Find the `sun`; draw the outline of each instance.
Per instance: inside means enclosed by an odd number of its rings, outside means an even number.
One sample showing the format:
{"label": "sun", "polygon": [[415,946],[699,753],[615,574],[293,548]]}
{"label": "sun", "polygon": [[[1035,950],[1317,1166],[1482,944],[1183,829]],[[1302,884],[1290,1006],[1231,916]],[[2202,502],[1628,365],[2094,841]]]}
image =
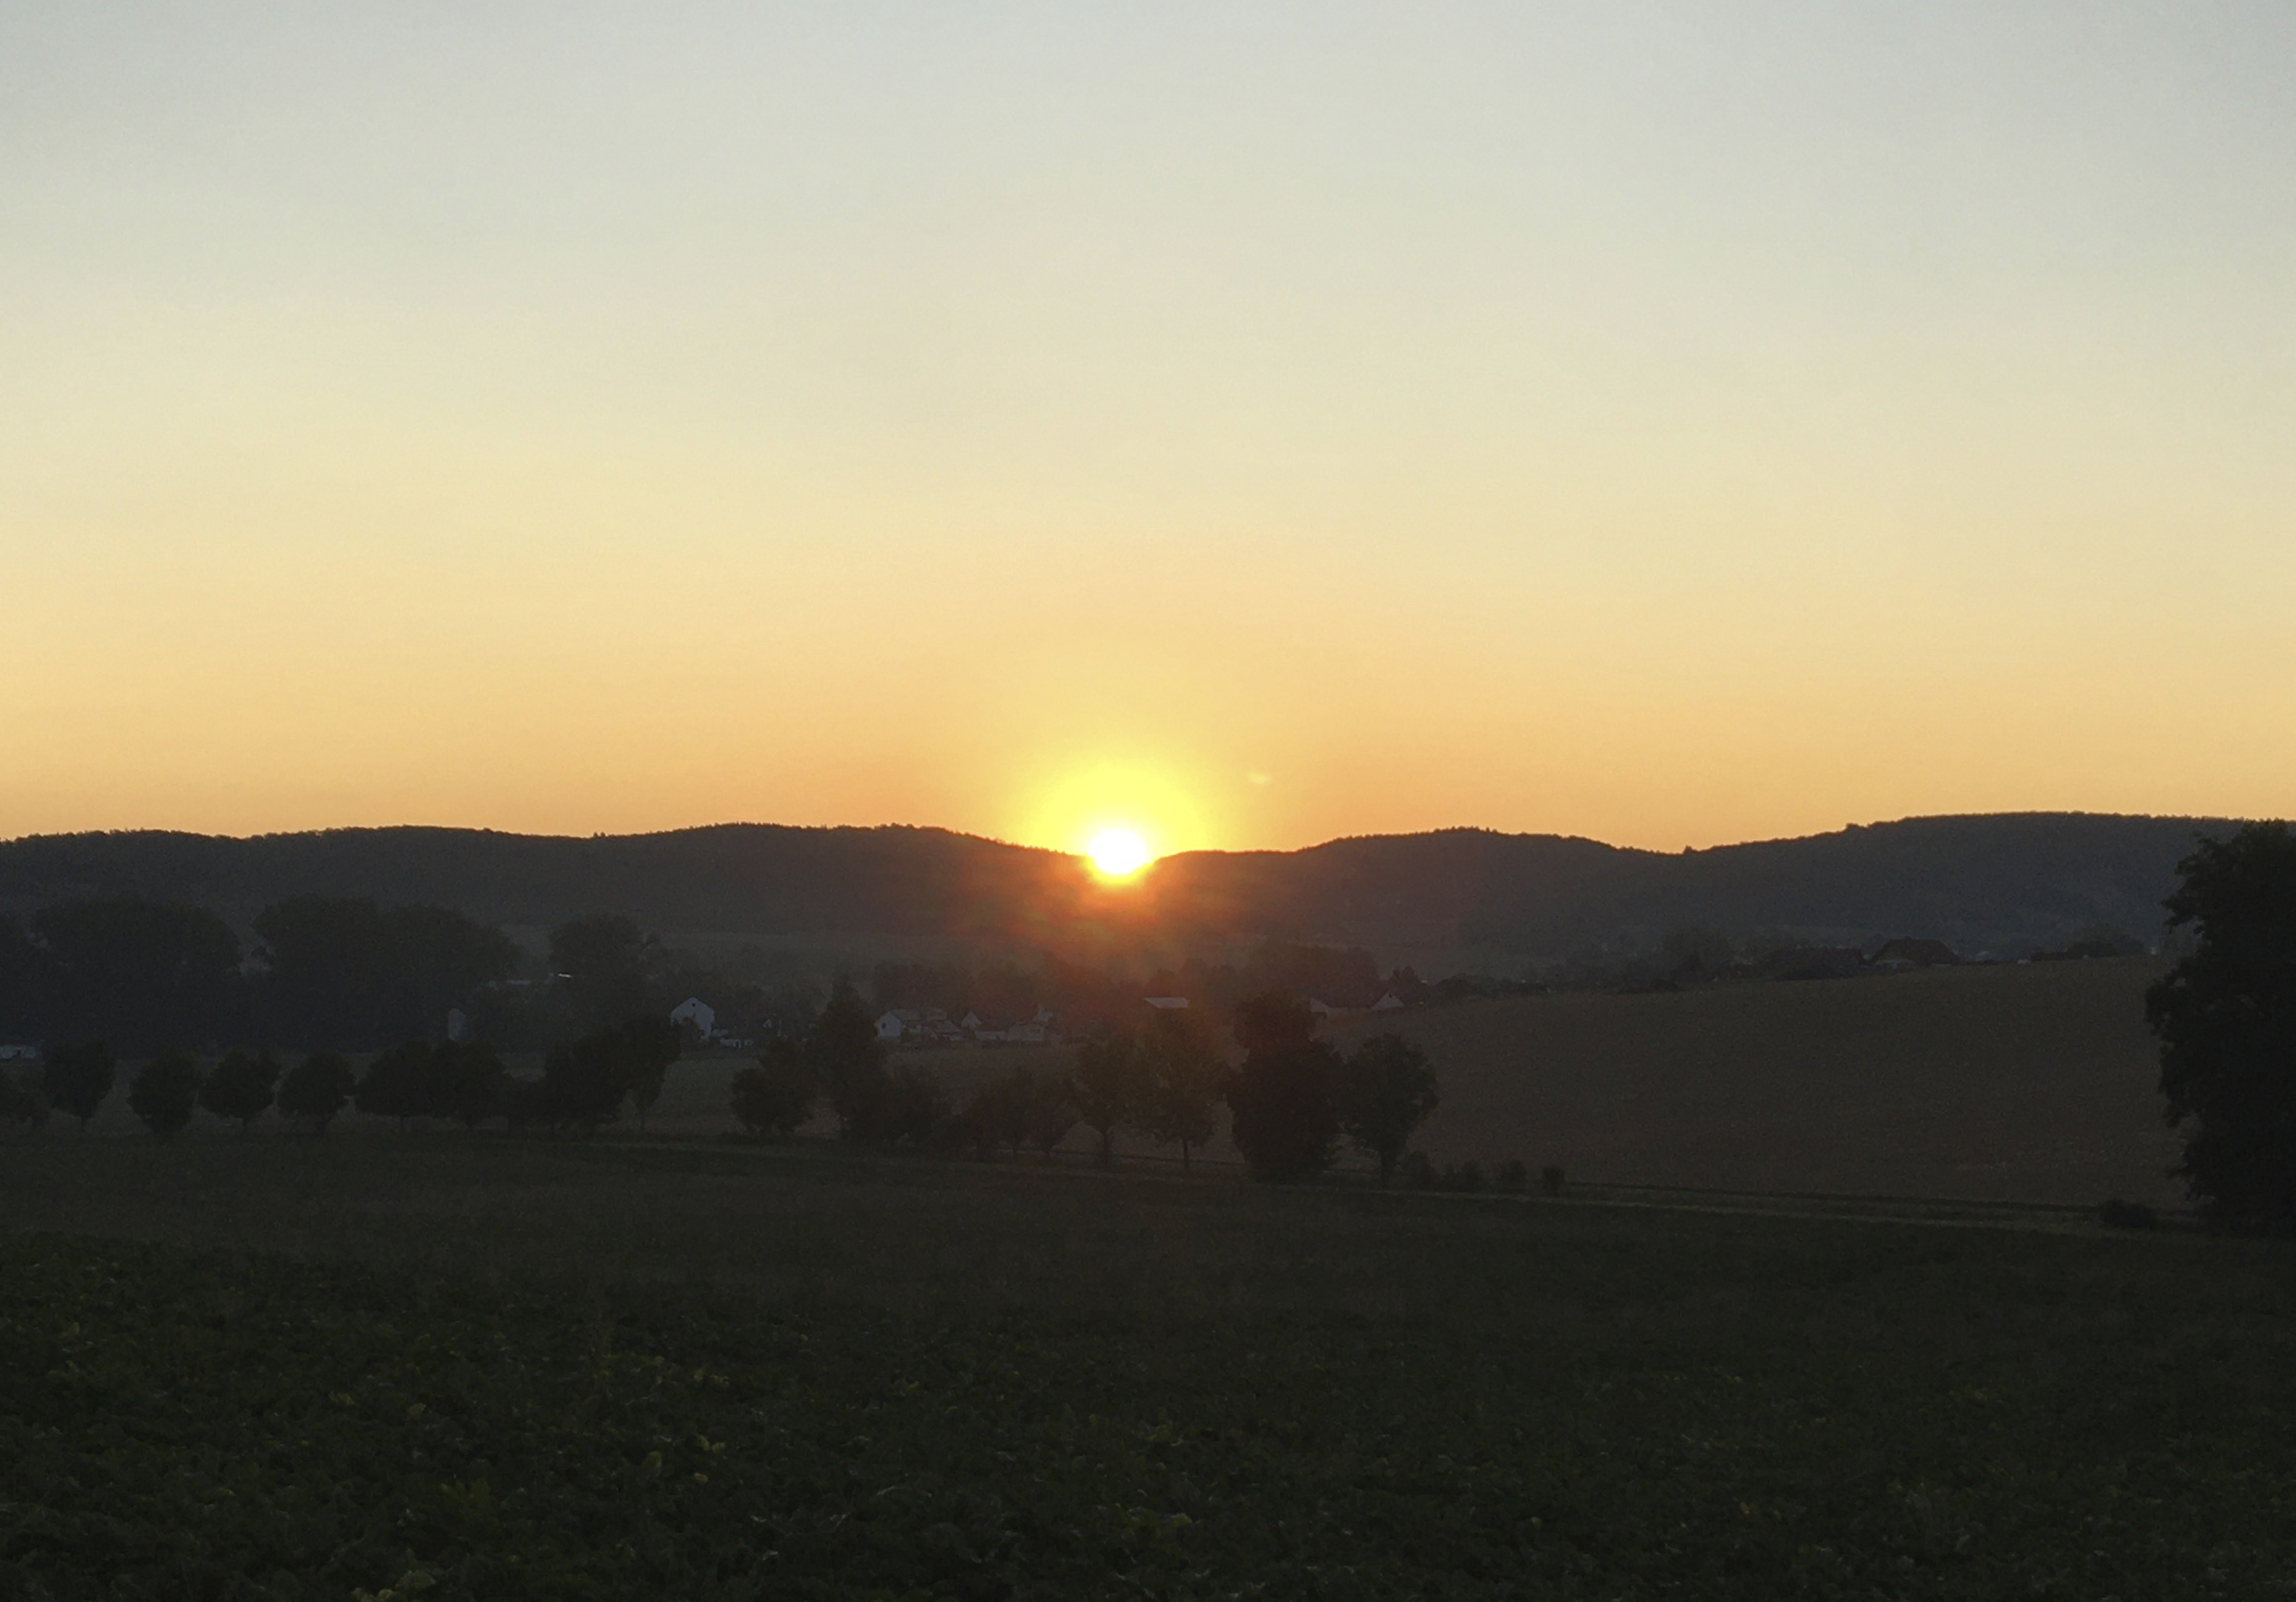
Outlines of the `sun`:
{"label": "sun", "polygon": [[1092,837],[1085,851],[1099,875],[1111,879],[1126,878],[1136,873],[1151,860],[1152,854],[1143,836],[1134,829],[1117,827],[1101,830]]}

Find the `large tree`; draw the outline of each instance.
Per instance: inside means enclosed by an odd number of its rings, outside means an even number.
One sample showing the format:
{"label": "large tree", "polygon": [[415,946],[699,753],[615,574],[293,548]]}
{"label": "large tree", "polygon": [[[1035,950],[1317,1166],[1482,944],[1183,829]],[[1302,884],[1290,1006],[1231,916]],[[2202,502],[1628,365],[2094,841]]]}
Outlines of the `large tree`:
{"label": "large tree", "polygon": [[1151,1022],[1144,1040],[1145,1074],[1139,1126],[1154,1139],[1180,1146],[1185,1173],[1192,1171],[1192,1154],[1212,1138],[1226,1077],[1226,1066],[1210,1032],[1187,1010],[1160,1011]]}
{"label": "large tree", "polygon": [[755,1065],[736,1072],[730,1085],[732,1109],[748,1134],[788,1138],[809,1120],[821,1090],[816,1067],[795,1041],[778,1038],[770,1043]]}
{"label": "large tree", "polygon": [[839,1122],[840,1138],[857,1140],[879,1140],[890,1098],[890,1081],[885,1068],[885,1049],[868,1010],[850,981],[840,975],[816,1023],[806,1048]]}
{"label": "large tree", "polygon": [[239,1122],[242,1135],[250,1130],[253,1120],[273,1105],[281,1066],[267,1052],[250,1054],[241,1049],[228,1052],[200,1085],[199,1105],[217,1116]]}
{"label": "large tree", "polygon": [[345,1058],[338,1053],[324,1051],[312,1054],[285,1073],[277,1091],[277,1105],[282,1115],[304,1123],[316,1134],[323,1134],[348,1102],[357,1080]]}
{"label": "large tree", "polygon": [[1078,1117],[1096,1135],[1095,1160],[1104,1167],[1113,1162],[1113,1134],[1117,1128],[1139,1122],[1146,1098],[1147,1080],[1144,1053],[1138,1039],[1127,1031],[1103,1030],[1085,1039],[1078,1047],[1070,1082]]}
{"label": "large tree", "polygon": [[397,1039],[435,1038],[444,1031],[448,1008],[471,1005],[475,993],[514,972],[519,950],[506,935],[447,908],[416,905],[385,908],[367,899],[303,895],[265,908],[254,921],[266,972],[261,987],[266,1023],[287,1040],[319,1048],[367,1048]]}
{"label": "large tree", "polygon": [[649,1006],[652,982],[662,963],[660,940],[627,916],[604,914],[575,918],[555,926],[549,934],[550,969],[572,1012],[577,1027],[594,1031],[641,1014]]}
{"label": "large tree", "polygon": [[1385,1033],[1366,1039],[1347,1059],[1339,1084],[1339,1109],[1341,1130],[1358,1148],[1377,1160],[1382,1185],[1387,1185],[1412,1136],[1439,1104],[1435,1079],[1423,1052],[1397,1034]]}
{"label": "large tree", "polygon": [[2187,1128],[2181,1174],[2209,1220],[2222,1227],[2296,1232],[2296,835],[2286,824],[2249,824],[2227,840],[2205,840],[2180,864],[2181,883],[2166,903],[2172,925],[2193,932],[2193,949],[2147,993],[2147,1018],[2161,1040],[2161,1084],[2169,1123]]}
{"label": "large tree", "polygon": [[51,1105],[77,1120],[83,1133],[117,1082],[115,1058],[109,1046],[100,1039],[72,1044],[54,1043],[44,1048],[40,1090]]}
{"label": "large tree", "polygon": [[171,1137],[189,1123],[198,1102],[202,1080],[197,1061],[188,1053],[178,1049],[163,1052],[140,1070],[131,1083],[128,1098],[130,1109],[152,1134],[163,1138]]}
{"label": "large tree", "polygon": [[1227,1085],[1232,1137],[1255,1179],[1284,1182],[1308,1179],[1325,1170],[1335,1157],[1340,1128],[1336,1097],[1341,1059],[1331,1044],[1313,1039],[1314,1014],[1302,998],[1270,992],[1238,1004],[1234,1031],[1248,1055]]}
{"label": "large tree", "polygon": [[242,1017],[241,946],[236,934],[218,916],[202,908],[130,899],[82,900],[42,908],[30,917],[30,932],[45,955],[52,992],[47,1004],[52,1023],[62,1032],[100,1034],[128,1055],[160,1050],[176,1041],[209,1042],[235,1034]]}

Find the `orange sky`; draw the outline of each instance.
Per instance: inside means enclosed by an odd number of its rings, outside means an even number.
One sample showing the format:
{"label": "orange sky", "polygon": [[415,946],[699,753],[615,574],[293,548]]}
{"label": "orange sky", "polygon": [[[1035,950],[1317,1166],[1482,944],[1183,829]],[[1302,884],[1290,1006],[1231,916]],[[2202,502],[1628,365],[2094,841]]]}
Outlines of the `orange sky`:
{"label": "orange sky", "polygon": [[1073,849],[1101,822],[1138,826],[1158,847],[1299,845],[1334,835],[1472,824],[1677,848],[1925,812],[2038,808],[2283,815],[2296,809],[2296,24],[2284,9],[1757,7],[1724,22],[1687,5],[1512,8],[845,8],[832,21],[727,4],[644,21],[625,11],[176,9],[0,18],[0,834],[144,826],[234,832],[406,821],[586,833],[735,820],[929,823]]}

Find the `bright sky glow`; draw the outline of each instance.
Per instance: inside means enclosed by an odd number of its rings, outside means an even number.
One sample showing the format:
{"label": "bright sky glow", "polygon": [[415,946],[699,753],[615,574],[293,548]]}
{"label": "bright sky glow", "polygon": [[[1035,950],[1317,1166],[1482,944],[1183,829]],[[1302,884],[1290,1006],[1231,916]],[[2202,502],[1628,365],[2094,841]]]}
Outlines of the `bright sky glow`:
{"label": "bright sky glow", "polygon": [[2296,6],[1980,0],[1558,0],[1558,4],[190,4],[0,8],[0,834],[108,826],[253,831],[409,821],[586,833],[736,820],[936,824],[1076,851],[1119,822],[1160,852],[1472,824],[1677,848],[1924,812],[2046,808],[2289,815],[2296,801]]}

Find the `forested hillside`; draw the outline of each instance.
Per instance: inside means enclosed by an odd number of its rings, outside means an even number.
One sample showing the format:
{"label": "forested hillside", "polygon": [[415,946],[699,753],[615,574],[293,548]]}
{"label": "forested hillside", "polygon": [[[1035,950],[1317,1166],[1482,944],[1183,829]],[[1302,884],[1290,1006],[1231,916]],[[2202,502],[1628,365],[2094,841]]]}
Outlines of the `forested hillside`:
{"label": "forested hillside", "polygon": [[1938,936],[1967,951],[2014,955],[2101,923],[2151,937],[2176,864],[2199,834],[2229,828],[2223,821],[2058,813],[1909,819],[1814,836],[1668,855],[1579,839],[1469,830],[1344,840],[1291,852],[1191,852],[1163,859],[1130,885],[1102,887],[1075,858],[933,829],[723,826],[648,835],[559,838],[437,828],[342,830],[238,839],[153,832],[38,836],[0,843],[0,906],[19,911],[74,899],[129,895],[209,906],[242,923],[261,907],[305,891],[445,906],[488,922],[540,926],[587,912],[623,912],[655,928],[759,935],[943,935],[1035,946],[1151,932],[1165,940],[1262,935],[1375,946],[1472,942],[1545,957],[1603,942],[1650,941],[1685,925],[1852,941],[1899,932]]}

